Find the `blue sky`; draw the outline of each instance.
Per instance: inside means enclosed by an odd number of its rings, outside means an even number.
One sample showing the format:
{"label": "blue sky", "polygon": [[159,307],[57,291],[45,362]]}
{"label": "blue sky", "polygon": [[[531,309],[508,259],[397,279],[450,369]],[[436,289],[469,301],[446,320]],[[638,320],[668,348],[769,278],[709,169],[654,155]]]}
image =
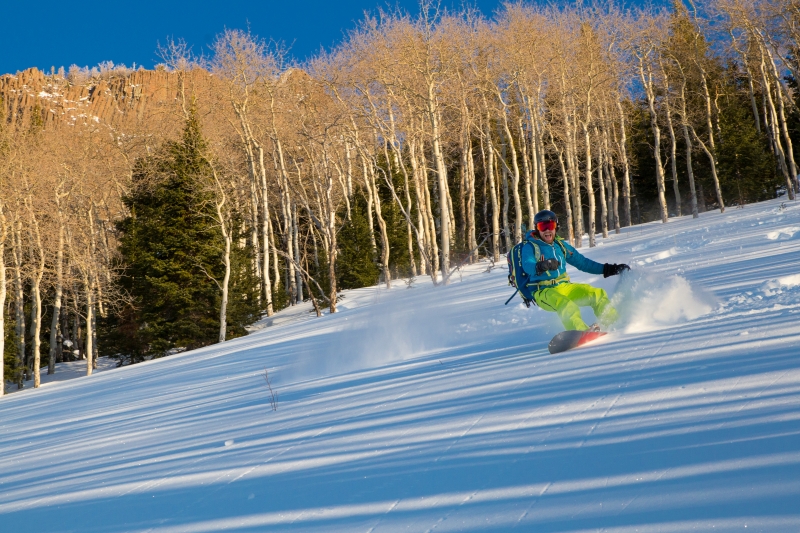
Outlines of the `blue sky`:
{"label": "blue sky", "polygon": [[[323,1],[315,0],[297,0],[293,2],[266,0],[241,0],[178,2],[171,0],[150,0],[71,3],[62,1],[44,0],[31,4],[20,2],[4,2],[3,13],[6,24],[0,35],[0,73],[13,73],[33,66],[49,71],[51,66],[92,66],[108,60],[130,66],[134,63],[150,68],[159,61],[156,52],[158,42],[164,43],[168,36],[183,39],[192,45],[195,53],[207,50],[215,35],[225,28],[246,28],[249,21],[252,33],[264,38],[280,40],[291,46],[291,55],[301,60],[311,55],[322,46],[328,47],[340,41],[345,32],[362,19],[365,10],[374,11],[378,6],[397,5],[413,13],[418,11],[417,0],[384,1],[378,0]],[[497,0],[471,0],[472,5],[476,5],[489,16],[501,3]],[[461,6],[461,1],[443,0],[442,5]]]}

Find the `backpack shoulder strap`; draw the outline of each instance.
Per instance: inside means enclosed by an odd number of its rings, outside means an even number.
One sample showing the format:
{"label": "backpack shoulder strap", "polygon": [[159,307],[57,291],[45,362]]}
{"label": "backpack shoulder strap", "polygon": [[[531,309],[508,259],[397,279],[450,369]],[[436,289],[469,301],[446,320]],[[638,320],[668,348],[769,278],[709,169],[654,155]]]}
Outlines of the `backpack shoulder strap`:
{"label": "backpack shoulder strap", "polygon": [[567,251],[567,250],[563,242],[565,240],[564,239],[560,237],[556,237],[555,242],[559,245],[561,249],[564,254],[565,258],[569,255],[572,255],[572,253]]}
{"label": "backpack shoulder strap", "polygon": [[534,242],[527,240],[525,240],[515,245],[512,249],[511,252],[513,258],[513,262],[521,267],[522,261],[522,251],[525,245],[530,245],[533,247],[535,260],[538,262],[541,256],[541,252],[539,246]]}
{"label": "backpack shoulder strap", "polygon": [[540,259],[542,254],[540,248],[537,243],[527,240],[524,242],[531,244],[534,250],[534,257],[537,263]]}

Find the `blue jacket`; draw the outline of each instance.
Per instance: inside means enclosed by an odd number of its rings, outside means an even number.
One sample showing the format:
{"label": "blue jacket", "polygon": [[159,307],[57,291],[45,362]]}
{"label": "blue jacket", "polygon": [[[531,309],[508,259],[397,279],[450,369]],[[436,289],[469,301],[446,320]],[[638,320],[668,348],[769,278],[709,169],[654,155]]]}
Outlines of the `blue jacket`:
{"label": "blue jacket", "polygon": [[546,243],[534,235],[532,230],[525,235],[526,240],[538,245],[542,259],[557,259],[559,263],[558,271],[547,271],[540,276],[536,276],[536,262],[534,246],[524,246],[522,250],[522,266],[526,273],[530,276],[528,284],[532,284],[537,282],[554,280],[563,276],[563,281],[568,281],[566,274],[566,263],[582,271],[592,274],[603,274],[603,264],[598,263],[583,256],[572,246],[561,238],[556,237],[560,245],[555,240],[552,245]]}

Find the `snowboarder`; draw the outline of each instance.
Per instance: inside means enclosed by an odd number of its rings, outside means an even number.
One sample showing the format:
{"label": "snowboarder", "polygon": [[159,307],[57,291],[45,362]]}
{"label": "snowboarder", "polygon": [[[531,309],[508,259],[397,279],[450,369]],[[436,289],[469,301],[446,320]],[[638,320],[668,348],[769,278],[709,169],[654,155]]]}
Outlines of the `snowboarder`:
{"label": "snowboarder", "polygon": [[[606,327],[616,321],[618,317],[617,312],[611,305],[605,290],[586,284],[572,283],[566,271],[567,263],[582,271],[593,274],[601,274],[605,277],[621,274],[630,267],[625,264],[601,264],[584,257],[571,245],[556,235],[558,220],[556,214],[549,210],[542,210],[534,216],[534,229],[526,234],[526,240],[534,245],[521,246],[521,259],[522,267],[527,275],[527,284],[537,305],[544,310],[557,313],[566,330],[599,330],[601,326]],[[579,307],[591,306],[599,322],[590,327],[582,320]]]}

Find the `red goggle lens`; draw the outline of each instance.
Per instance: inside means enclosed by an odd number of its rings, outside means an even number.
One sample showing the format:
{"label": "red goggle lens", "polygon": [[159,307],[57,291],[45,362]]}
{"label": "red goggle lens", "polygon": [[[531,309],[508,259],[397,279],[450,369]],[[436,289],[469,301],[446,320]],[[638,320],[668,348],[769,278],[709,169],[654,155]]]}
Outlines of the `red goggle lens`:
{"label": "red goggle lens", "polygon": [[551,231],[556,229],[557,225],[556,221],[549,220],[547,221],[543,221],[536,223],[536,227],[538,231],[546,231],[550,230]]}

